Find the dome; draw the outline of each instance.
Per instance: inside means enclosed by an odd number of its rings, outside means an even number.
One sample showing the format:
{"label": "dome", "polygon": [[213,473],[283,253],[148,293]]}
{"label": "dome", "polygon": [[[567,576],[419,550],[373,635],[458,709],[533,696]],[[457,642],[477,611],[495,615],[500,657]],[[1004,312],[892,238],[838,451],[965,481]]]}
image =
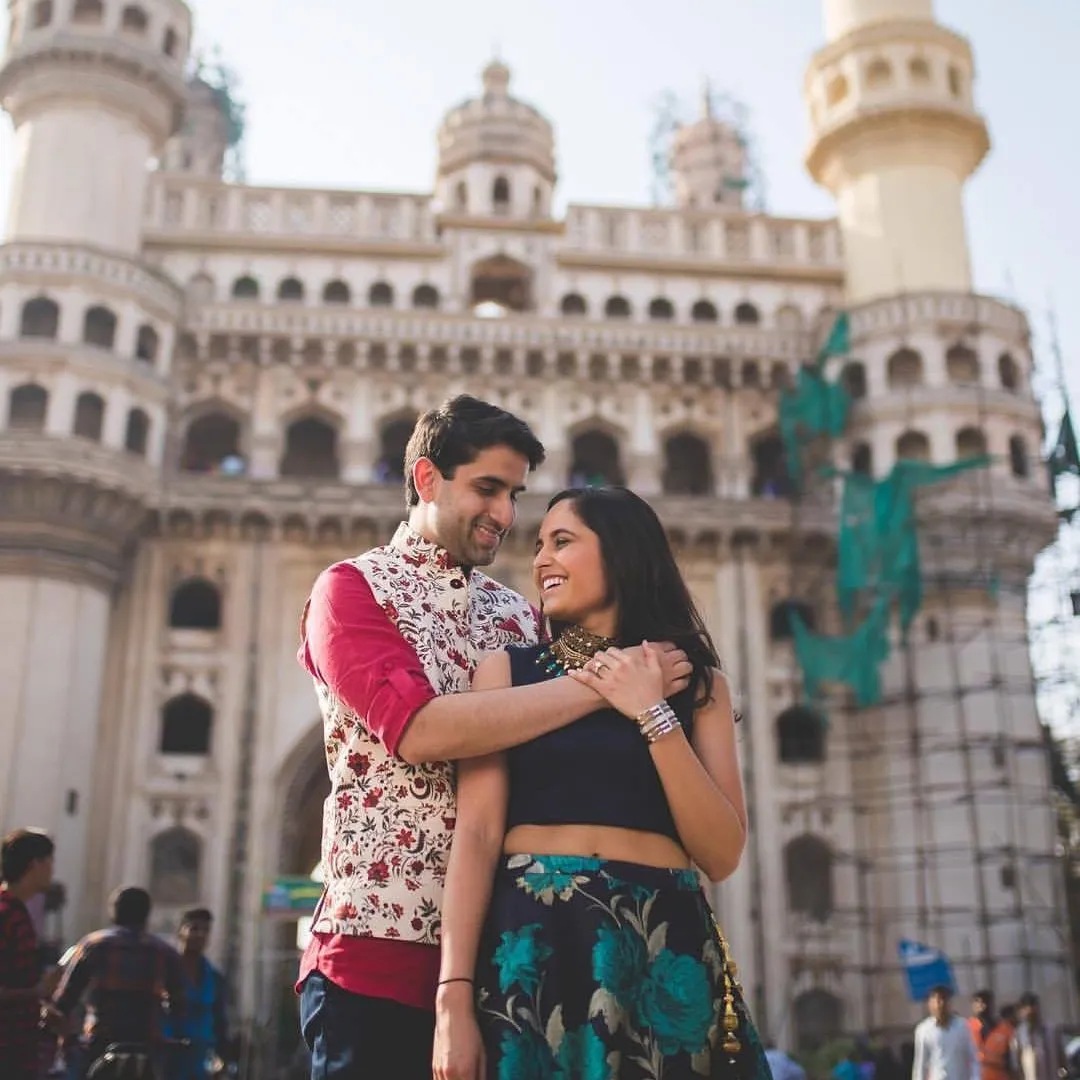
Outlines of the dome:
{"label": "dome", "polygon": [[493,60],[482,72],[482,94],[450,110],[444,118],[438,132],[439,174],[444,175],[460,170],[476,162],[491,162],[528,165],[550,183],[555,180],[554,138],[552,126],[535,108],[511,96],[509,90],[511,70],[499,60]]}

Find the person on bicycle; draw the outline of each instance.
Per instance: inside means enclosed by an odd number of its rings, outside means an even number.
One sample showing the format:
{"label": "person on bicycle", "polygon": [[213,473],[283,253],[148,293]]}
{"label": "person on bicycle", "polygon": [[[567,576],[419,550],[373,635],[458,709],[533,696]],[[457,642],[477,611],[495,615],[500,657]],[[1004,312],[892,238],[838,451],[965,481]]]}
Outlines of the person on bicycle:
{"label": "person on bicycle", "polygon": [[166,1007],[183,1011],[186,994],[186,980],[179,954],[169,945],[146,931],[152,901],[145,889],[128,887],[117,890],[110,899],[112,927],[92,932],[79,941],[52,1000],[50,1011],[53,1021],[62,1021],[82,1001],[87,1009],[78,1053],[83,1076],[113,1044],[125,1044],[155,1062],[160,1061],[164,1044],[163,1019]]}

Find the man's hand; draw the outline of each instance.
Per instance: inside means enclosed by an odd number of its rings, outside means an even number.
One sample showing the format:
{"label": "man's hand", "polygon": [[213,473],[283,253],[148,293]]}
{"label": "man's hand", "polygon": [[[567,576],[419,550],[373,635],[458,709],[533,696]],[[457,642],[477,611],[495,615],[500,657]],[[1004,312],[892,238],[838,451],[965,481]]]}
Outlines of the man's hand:
{"label": "man's hand", "polygon": [[[670,698],[688,687],[693,670],[686,653],[670,642],[655,643],[650,642],[651,649],[657,652],[664,683],[663,697]],[[622,650],[633,661],[643,661],[643,647],[639,645]]]}

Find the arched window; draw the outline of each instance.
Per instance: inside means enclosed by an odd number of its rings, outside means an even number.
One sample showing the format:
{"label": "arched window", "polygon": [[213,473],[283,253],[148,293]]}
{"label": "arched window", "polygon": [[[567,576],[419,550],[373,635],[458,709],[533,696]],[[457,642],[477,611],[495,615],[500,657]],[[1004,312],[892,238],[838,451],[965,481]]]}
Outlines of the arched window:
{"label": "arched window", "polygon": [[787,470],[783,444],[778,435],[768,435],[753,442],[751,448],[751,456],[753,463],[753,473],[751,481],[751,491],[754,496],[769,498],[785,497],[791,493],[791,485]]}
{"label": "arched window", "polygon": [[692,433],[681,433],[669,437],[665,442],[662,484],[665,493],[674,494],[704,495],[712,494],[714,489],[710,448],[706,440]]}
{"label": "arched window", "polygon": [[790,368],[782,361],[775,361],[770,370],[769,384],[772,389],[780,390],[789,389],[792,384],[792,374]]}
{"label": "arched window", "polygon": [[692,321],[701,323],[706,322],[717,322],[719,317],[717,308],[713,303],[706,299],[700,299],[693,304],[691,311],[691,317]]}
{"label": "arched window", "polygon": [[54,12],[52,0],[37,0],[32,10],[30,25],[30,29],[41,29],[47,26],[51,23]]}
{"label": "arched window", "polygon": [[192,276],[186,286],[186,296],[192,303],[199,304],[212,302],[215,296],[215,283],[212,276],[204,272],[201,272]]}
{"label": "arched window", "polygon": [[328,422],[315,417],[307,417],[290,423],[286,433],[286,445],[279,472],[282,477],[292,477],[310,479],[336,479],[340,473],[337,452],[337,432]]}
{"label": "arched window", "polygon": [[383,280],[375,283],[370,287],[368,295],[368,302],[370,307],[392,307],[394,302],[394,291],[391,285]]}
{"label": "arched window", "polygon": [[627,299],[619,294],[611,297],[606,301],[605,308],[605,315],[607,318],[618,319],[630,318],[632,313],[631,305]]}
{"label": "arched window", "polygon": [[854,472],[867,477],[873,477],[873,455],[871,446],[865,442],[858,442],[852,447],[851,462],[851,467]]}
{"label": "arched window", "polygon": [[464,213],[468,212],[468,189],[465,181],[459,181],[455,188],[455,207],[457,211]]}
{"label": "arched window", "polygon": [[211,582],[203,578],[191,578],[180,583],[173,592],[170,603],[168,626],[173,629],[217,630],[221,628],[221,597],[219,589]]}
{"label": "arched window", "polygon": [[675,314],[674,307],[670,301],[662,296],[654,299],[650,302],[648,309],[648,315],[651,320],[666,321],[673,319]]}
{"label": "arched window", "polygon": [[253,277],[249,275],[244,275],[235,280],[231,290],[233,298],[238,299],[249,299],[254,300],[259,298],[260,294],[260,287],[258,281]]}
{"label": "arched window", "polygon": [[913,349],[907,348],[902,348],[891,355],[887,362],[886,370],[888,386],[892,389],[898,389],[919,386],[923,381],[923,361],[921,355]]}
{"label": "arched window", "polygon": [[114,345],[117,321],[116,316],[111,310],[103,306],[94,306],[88,309],[84,317],[83,339],[84,343],[107,349],[112,349]]}
{"label": "arched window", "polygon": [[149,891],[156,904],[166,906],[186,906],[196,904],[200,898],[201,842],[196,834],[181,826],[174,826],[155,836],[150,844],[150,874]]}
{"label": "arched window", "polygon": [[957,458],[964,458],[981,456],[986,454],[987,448],[985,433],[979,428],[969,426],[961,429],[956,433],[955,442]]}
{"label": "arched window", "polygon": [[1030,466],[1026,440],[1021,435],[1012,435],[1009,440],[1009,452],[1010,468],[1012,475],[1018,478],[1028,478],[1030,471]]}
{"label": "arched window", "polygon": [[287,277],[280,282],[277,291],[277,298],[280,301],[291,302],[300,302],[304,301],[305,291],[303,283],[295,277]]}
{"label": "arched window", "polygon": [[776,723],[776,735],[780,762],[786,764],[822,763],[825,757],[825,727],[823,719],[817,712],[805,706],[795,705],[784,710],[778,717]]}
{"label": "arched window", "polygon": [[73,23],[82,24],[97,24],[102,22],[104,14],[104,5],[102,0],[75,0],[71,18]]}
{"label": "arched window", "polygon": [[499,176],[494,180],[492,191],[492,201],[494,214],[504,214],[509,213],[511,197],[509,181],[504,176]]}
{"label": "arched window", "polygon": [[208,473],[229,472],[240,460],[240,426],[237,420],[223,412],[211,412],[193,421],[186,431],[181,457],[180,468],[185,472]]}
{"label": "arched window", "polygon": [[828,106],[833,107],[846,99],[849,93],[849,85],[845,76],[838,73],[829,80],[826,86],[826,102]]}
{"label": "arched window", "polygon": [[868,89],[875,90],[885,88],[892,82],[893,74],[891,65],[885,59],[879,58],[874,60],[866,67],[865,82]]}
{"label": "arched window", "polygon": [[979,382],[979,363],[977,355],[974,350],[964,344],[956,344],[949,349],[946,354],[946,365],[948,377],[951,382],[958,385],[973,385]]}
{"label": "arched window", "polygon": [[808,833],[789,841],[784,850],[785,874],[789,909],[794,913],[801,914],[817,922],[826,922],[832,914],[834,905],[833,894],[833,855],[831,847],[823,840]]}
{"label": "arched window", "polygon": [[414,289],[412,297],[412,304],[415,309],[422,309],[435,310],[439,308],[440,298],[438,290],[432,284],[421,284]]}
{"label": "arched window", "polygon": [[816,626],[816,617],[813,609],[808,603],[795,599],[790,598],[779,601],[771,608],[769,616],[770,639],[774,641],[790,640],[793,636],[791,615],[796,613],[807,628],[812,631]]}
{"label": "arched window", "polygon": [[841,1037],[843,1031],[842,1018],[843,1012],[841,999],[825,989],[812,989],[802,993],[794,999],[793,1008],[796,1044],[796,1050],[805,1053],[811,1053]]}
{"label": "arched window", "polygon": [[803,310],[794,304],[786,304],[778,308],[775,317],[775,321],[778,328],[784,330],[798,330],[803,328],[805,321]]}
{"label": "arched window", "polygon": [[613,436],[604,431],[592,430],[581,433],[574,438],[572,446],[572,460],[569,476],[569,485],[574,487],[620,485],[624,483],[618,444]]}
{"label": "arched window", "polygon": [[136,351],[136,358],[152,364],[157,358],[159,347],[159,336],[154,327],[148,324],[140,326],[137,334]]}
{"label": "arched window", "polygon": [[121,18],[121,27],[123,31],[139,34],[145,34],[148,28],[149,21],[145,9],[137,5],[128,5],[123,8]]}
{"label": "arched window", "polygon": [[167,28],[163,37],[162,51],[167,56],[172,57],[176,54],[178,43],[178,36],[176,32],[172,27]]}
{"label": "arched window", "polygon": [[27,431],[40,431],[44,429],[48,402],[48,393],[44,388],[35,384],[24,384],[12,389],[9,399],[9,428]]}
{"label": "arched window", "polygon": [[380,455],[375,466],[375,482],[385,484],[399,484],[405,481],[405,471],[404,467],[406,448],[416,423],[416,417],[403,417],[386,423],[382,428],[380,434]]}
{"label": "arched window", "polygon": [[931,81],[931,73],[929,65],[925,59],[921,57],[915,57],[910,60],[908,67],[909,77],[914,85],[924,86]]}
{"label": "arched window", "polygon": [[754,304],[744,301],[737,305],[734,311],[734,317],[736,324],[743,325],[756,325],[760,323],[760,314],[758,309]]}
{"label": "arched window", "polygon": [[567,316],[584,316],[587,312],[587,305],[584,297],[577,293],[571,293],[564,295],[560,303],[560,310],[562,315]]}
{"label": "arched window", "polygon": [[150,419],[147,413],[139,408],[134,408],[129,411],[126,424],[124,446],[127,451],[140,456],[146,456],[150,426]]}
{"label": "arched window", "polygon": [[859,400],[865,398],[867,391],[866,371],[864,365],[858,361],[853,361],[846,364],[842,370],[840,376],[841,383],[853,400]]}
{"label": "arched window", "polygon": [[210,749],[213,709],[207,701],[193,693],[184,693],[168,700],[163,707],[159,749],[162,754],[195,755],[207,755]]}
{"label": "arched window", "polygon": [[761,371],[758,363],[754,360],[745,360],[741,366],[740,371],[740,382],[743,387],[750,388],[760,388],[761,384]]}
{"label": "arched window", "polygon": [[349,304],[351,301],[351,291],[347,283],[341,280],[334,280],[327,283],[323,290],[322,299],[325,304]]}
{"label": "arched window", "polygon": [[947,77],[950,92],[954,98],[960,98],[963,91],[963,77],[959,69],[954,65],[949,65],[947,72]]}
{"label": "arched window", "polygon": [[532,274],[528,266],[506,255],[496,255],[478,262],[472,269],[471,302],[473,306],[490,302],[510,311],[526,311],[532,307]]}
{"label": "arched window", "polygon": [[84,392],[79,395],[76,401],[75,415],[73,433],[77,436],[97,442],[101,440],[103,428],[105,409],[105,400],[99,395],[92,392]]}
{"label": "arched window", "polygon": [[26,302],[22,307],[20,322],[20,336],[24,337],[53,339],[57,337],[59,325],[59,305],[49,297],[37,297]]}
{"label": "arched window", "polygon": [[1019,368],[1012,355],[1006,352],[1000,355],[998,362],[999,381],[1002,387],[1011,392],[1016,392],[1019,386]]}
{"label": "arched window", "polygon": [[930,445],[928,437],[922,431],[909,430],[899,436],[895,445],[895,455],[898,460],[905,460],[927,462],[930,458]]}

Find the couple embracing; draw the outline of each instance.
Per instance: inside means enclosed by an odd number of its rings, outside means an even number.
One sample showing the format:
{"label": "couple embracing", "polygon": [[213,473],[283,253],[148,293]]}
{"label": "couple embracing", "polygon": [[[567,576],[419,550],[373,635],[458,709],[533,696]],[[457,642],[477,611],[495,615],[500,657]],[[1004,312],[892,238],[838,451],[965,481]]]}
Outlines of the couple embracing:
{"label": "couple embracing", "polygon": [[483,574],[514,521],[516,501],[545,450],[522,419],[465,395],[419,418],[404,458],[408,517],[388,545],[330,567],[317,578],[303,616],[300,660],[313,677],[321,708],[332,791],[325,804],[322,852],[324,889],[300,971],[301,1021],[315,1080],[493,1080],[722,1077],[768,1078],[767,1066],[695,868],[719,881],[736,869],[745,841],[746,819],[730,697],[711,639],[680,575],[661,524],[647,503],[623,488],[573,489],[553,497],[536,538],[533,574],[544,621],[524,598]]}

